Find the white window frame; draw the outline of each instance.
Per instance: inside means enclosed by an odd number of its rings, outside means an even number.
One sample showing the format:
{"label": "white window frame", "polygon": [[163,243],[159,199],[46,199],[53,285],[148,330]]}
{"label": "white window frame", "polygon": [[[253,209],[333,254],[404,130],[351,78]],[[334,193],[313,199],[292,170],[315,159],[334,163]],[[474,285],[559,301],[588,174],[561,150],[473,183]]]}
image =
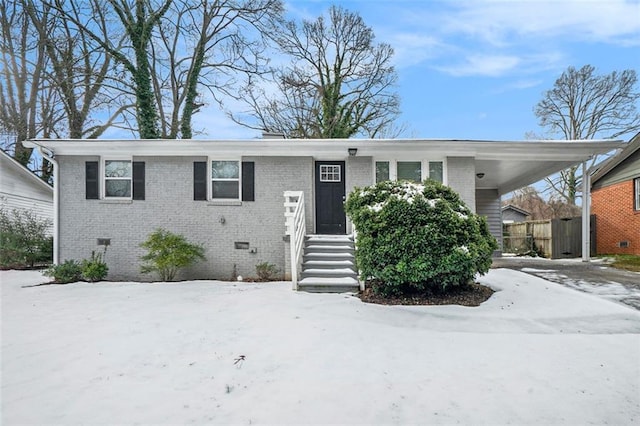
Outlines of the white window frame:
{"label": "white window frame", "polygon": [[[209,157],[207,165],[207,200],[212,202],[241,201],[242,199],[242,160],[237,158],[225,158]],[[213,198],[213,161],[222,162],[238,162],[238,179],[216,179],[216,181],[229,181],[238,182],[238,198]]]}
{"label": "white window frame", "polygon": [[[342,182],[342,165],[338,164],[321,164],[320,167],[319,171],[320,175],[319,178],[320,182],[334,183],[338,183]],[[336,172],[336,167],[337,169],[337,175],[338,179],[337,180],[331,179],[323,179],[322,174],[323,176],[323,167],[329,167],[334,168],[331,172],[330,171],[331,176],[335,176]],[[328,174],[329,176],[329,172],[325,172]]]}
{"label": "white window frame", "polygon": [[[100,163],[100,195],[101,199],[106,200],[133,200],[133,158],[130,156],[126,157],[120,156],[114,157],[102,157]],[[127,178],[116,178],[112,177],[108,178],[106,176],[106,161],[126,161],[130,163],[131,172],[131,176]],[[106,180],[129,180],[130,184],[130,197],[123,197],[107,196],[106,191]]]}
{"label": "white window frame", "polygon": [[637,177],[633,179],[634,185],[634,210],[636,211],[640,211],[640,177]]}
{"label": "white window frame", "polygon": [[389,162],[389,180],[393,181],[397,180],[397,162],[414,162],[421,161],[421,177],[423,181],[429,177],[429,162],[441,162],[443,166],[443,179],[442,184],[446,185],[448,184],[447,173],[447,162],[446,158],[425,158],[417,160],[410,158],[393,158],[382,157],[378,158],[373,158],[373,182],[376,183],[376,162]]}

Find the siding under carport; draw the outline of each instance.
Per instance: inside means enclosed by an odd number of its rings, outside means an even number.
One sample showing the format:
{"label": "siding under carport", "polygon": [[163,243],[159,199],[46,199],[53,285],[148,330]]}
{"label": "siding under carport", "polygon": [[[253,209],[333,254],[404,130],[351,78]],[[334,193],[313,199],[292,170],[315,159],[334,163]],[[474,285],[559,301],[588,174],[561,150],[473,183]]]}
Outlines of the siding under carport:
{"label": "siding under carport", "polygon": [[502,233],[501,202],[497,189],[477,189],[475,197],[476,201],[476,213],[486,217],[491,234],[495,237],[498,243],[498,250],[493,254],[501,257],[503,244]]}

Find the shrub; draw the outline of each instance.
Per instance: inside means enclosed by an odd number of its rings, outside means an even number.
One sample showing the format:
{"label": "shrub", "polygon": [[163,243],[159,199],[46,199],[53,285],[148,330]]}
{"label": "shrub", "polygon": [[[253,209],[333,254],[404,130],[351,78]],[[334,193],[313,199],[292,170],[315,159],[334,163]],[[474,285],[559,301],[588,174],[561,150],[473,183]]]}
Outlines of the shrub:
{"label": "shrub", "polygon": [[10,213],[4,209],[0,209],[0,268],[16,268],[33,267],[37,263],[52,263],[53,241],[51,237],[47,236],[47,231],[51,224],[50,220],[39,218],[33,211],[19,210],[14,210]]}
{"label": "shrub", "polygon": [[53,277],[55,283],[63,284],[80,281],[82,278],[82,265],[74,260],[66,260],[65,262],[57,265],[53,265],[44,272],[45,276]]}
{"label": "shrub", "polygon": [[82,269],[81,274],[83,279],[89,282],[101,281],[105,279],[108,273],[108,268],[107,264],[103,260],[103,254],[92,251],[91,258],[89,259],[83,259],[81,267]]}
{"label": "shrub", "polygon": [[53,237],[51,236],[45,238],[38,246],[38,250],[34,259],[36,264],[51,264],[53,260]]}
{"label": "shrub", "polygon": [[371,281],[375,293],[387,296],[446,291],[449,287],[468,284],[477,273],[484,274],[490,269],[492,252],[497,248],[497,243],[489,232],[485,218],[472,213],[453,190],[435,181],[428,180],[421,184],[406,182],[382,182],[376,185],[352,191],[344,207],[357,231],[357,243],[356,260],[363,279]]}
{"label": "shrub", "polygon": [[278,273],[278,269],[277,269],[276,265],[272,264],[268,262],[262,262],[256,265],[256,271],[259,281],[271,281],[275,279]]}
{"label": "shrub", "polygon": [[173,280],[177,272],[181,269],[191,265],[198,260],[205,260],[204,249],[201,245],[192,244],[187,241],[184,236],[171,233],[163,229],[156,229],[140,246],[148,250],[148,253],[140,258],[144,262],[141,268],[142,273],[158,272],[161,281],[169,281]]}

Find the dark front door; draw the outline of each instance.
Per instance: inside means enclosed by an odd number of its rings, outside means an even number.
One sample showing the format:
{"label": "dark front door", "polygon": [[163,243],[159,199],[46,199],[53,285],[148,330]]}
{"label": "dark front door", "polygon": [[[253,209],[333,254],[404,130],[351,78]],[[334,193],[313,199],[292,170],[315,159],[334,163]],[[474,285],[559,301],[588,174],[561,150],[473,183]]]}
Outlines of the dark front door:
{"label": "dark front door", "polygon": [[343,205],[345,198],[345,161],[317,161],[315,164],[315,177],[316,233],[321,234],[346,234],[346,218]]}

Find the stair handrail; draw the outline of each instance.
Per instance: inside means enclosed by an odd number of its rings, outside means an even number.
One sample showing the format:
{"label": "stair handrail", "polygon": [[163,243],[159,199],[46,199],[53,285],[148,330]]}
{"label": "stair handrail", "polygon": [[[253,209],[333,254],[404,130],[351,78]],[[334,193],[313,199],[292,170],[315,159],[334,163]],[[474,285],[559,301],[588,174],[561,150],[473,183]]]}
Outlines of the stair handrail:
{"label": "stair handrail", "polygon": [[284,204],[285,210],[285,214],[286,235],[290,236],[291,277],[293,290],[298,290],[298,273],[301,268],[301,262],[305,236],[306,236],[306,225],[304,199],[304,195],[303,191],[284,191],[285,200]]}

